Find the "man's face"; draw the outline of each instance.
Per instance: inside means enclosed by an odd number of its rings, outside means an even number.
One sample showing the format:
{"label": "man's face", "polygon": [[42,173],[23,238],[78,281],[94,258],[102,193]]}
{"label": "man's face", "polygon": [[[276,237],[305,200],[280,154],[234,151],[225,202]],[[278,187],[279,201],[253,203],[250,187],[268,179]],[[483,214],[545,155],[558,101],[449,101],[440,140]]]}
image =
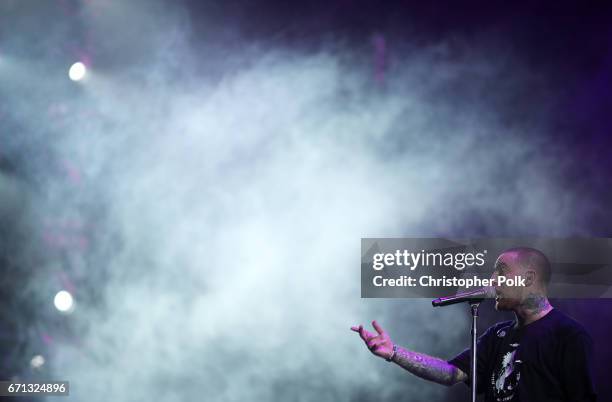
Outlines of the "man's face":
{"label": "man's face", "polygon": [[495,264],[495,269],[491,278],[496,280],[495,290],[496,294],[495,303],[495,309],[499,311],[507,311],[512,310],[520,305],[523,295],[523,288],[516,286],[508,286],[505,284],[499,285],[498,277],[503,276],[514,279],[515,276],[523,276],[523,269],[515,261],[516,259],[514,253],[505,253],[499,256]]}

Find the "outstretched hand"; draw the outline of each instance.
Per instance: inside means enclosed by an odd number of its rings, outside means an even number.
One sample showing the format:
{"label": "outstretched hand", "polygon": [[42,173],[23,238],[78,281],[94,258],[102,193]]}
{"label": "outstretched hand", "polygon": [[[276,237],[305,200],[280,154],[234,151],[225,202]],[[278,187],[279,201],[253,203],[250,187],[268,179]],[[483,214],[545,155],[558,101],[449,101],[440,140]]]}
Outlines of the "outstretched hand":
{"label": "outstretched hand", "polygon": [[355,326],[351,327],[351,330],[357,332],[368,348],[374,355],[387,359],[391,357],[393,353],[393,343],[388,335],[374,319],[372,325],[377,332],[375,333],[370,332],[363,328],[363,325]]}

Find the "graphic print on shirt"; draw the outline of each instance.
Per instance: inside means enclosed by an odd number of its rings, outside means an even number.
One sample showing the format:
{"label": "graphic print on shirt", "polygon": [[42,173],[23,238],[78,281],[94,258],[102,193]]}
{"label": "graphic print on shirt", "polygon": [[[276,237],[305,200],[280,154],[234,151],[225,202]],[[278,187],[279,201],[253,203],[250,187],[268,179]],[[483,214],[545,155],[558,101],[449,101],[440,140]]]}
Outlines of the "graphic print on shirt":
{"label": "graphic print on shirt", "polygon": [[491,381],[494,391],[495,400],[498,402],[505,402],[512,401],[515,395],[520,379],[520,366],[522,361],[516,359],[517,350],[519,345],[518,343],[512,343],[508,346],[512,348],[506,353],[504,355],[501,361],[501,367],[496,370],[492,373]]}

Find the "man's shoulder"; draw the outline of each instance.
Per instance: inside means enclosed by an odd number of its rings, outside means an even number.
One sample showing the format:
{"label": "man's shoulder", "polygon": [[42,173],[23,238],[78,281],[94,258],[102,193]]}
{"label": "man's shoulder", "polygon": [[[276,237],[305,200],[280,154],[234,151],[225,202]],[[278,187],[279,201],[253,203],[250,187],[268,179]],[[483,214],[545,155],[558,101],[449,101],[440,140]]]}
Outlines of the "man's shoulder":
{"label": "man's shoulder", "polygon": [[578,337],[591,338],[588,332],[582,324],[570,316],[559,310],[555,308],[548,314],[551,314],[551,320],[554,331],[564,338],[571,338]]}

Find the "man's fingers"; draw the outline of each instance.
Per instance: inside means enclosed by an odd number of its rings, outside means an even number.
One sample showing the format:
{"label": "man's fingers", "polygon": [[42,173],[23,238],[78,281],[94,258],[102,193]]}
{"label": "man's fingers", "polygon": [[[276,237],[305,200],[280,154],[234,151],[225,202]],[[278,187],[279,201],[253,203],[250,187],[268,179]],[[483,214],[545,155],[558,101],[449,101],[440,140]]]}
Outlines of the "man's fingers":
{"label": "man's fingers", "polygon": [[372,333],[362,328],[361,332],[362,336],[362,339],[365,341],[367,341],[375,337],[376,336]]}
{"label": "man's fingers", "polygon": [[358,332],[363,340],[367,342],[369,340],[375,337],[376,336],[372,333],[368,331],[363,328],[363,324],[358,326],[352,326],[350,329],[355,332]]}
{"label": "man's fingers", "polygon": [[378,333],[379,334],[384,334],[384,331],[380,325],[375,320],[371,322],[373,323],[372,324],[375,329]]}
{"label": "man's fingers", "polygon": [[366,331],[363,329],[363,325],[360,325],[358,331],[360,335],[360,336],[364,341],[366,340],[364,332]]}

